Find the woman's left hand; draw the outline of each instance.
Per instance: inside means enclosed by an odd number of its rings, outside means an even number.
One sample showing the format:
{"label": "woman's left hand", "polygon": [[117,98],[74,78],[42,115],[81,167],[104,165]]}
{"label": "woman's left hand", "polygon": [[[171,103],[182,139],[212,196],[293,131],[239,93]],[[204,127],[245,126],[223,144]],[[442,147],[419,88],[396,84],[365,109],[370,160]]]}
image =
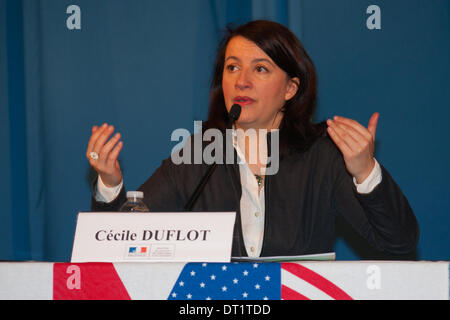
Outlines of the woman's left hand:
{"label": "woman's left hand", "polygon": [[348,171],[356,180],[358,184],[362,183],[370,174],[375,164],[374,155],[375,136],[377,124],[379,117],[379,113],[375,112],[371,117],[367,129],[355,120],[338,116],[334,116],[334,120],[327,120],[328,128],[328,132],[331,138],[340,150],[342,152],[346,167]]}

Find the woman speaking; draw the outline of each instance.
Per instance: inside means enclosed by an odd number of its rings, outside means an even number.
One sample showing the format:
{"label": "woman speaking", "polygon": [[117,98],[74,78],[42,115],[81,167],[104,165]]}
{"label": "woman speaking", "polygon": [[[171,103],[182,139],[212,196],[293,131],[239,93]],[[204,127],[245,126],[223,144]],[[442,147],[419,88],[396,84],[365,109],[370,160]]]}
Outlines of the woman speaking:
{"label": "woman speaking", "polygon": [[[230,108],[237,103],[242,110],[233,126],[233,150],[239,162],[217,164],[207,183],[192,206],[193,211],[237,211],[232,255],[254,257],[298,255],[331,252],[334,244],[336,219],[339,215],[344,217],[354,229],[378,251],[394,254],[405,254],[415,250],[419,235],[418,224],[405,196],[386,170],[374,157],[375,134],[379,115],[375,112],[370,119],[367,128],[352,119],[337,116],[323,123],[314,124],[312,120],[317,98],[317,83],[314,65],[300,42],[290,30],[278,23],[258,19],[228,31],[218,49],[210,91],[209,116],[202,130],[215,129],[226,132]],[[123,146],[118,133],[111,137],[114,130],[112,125],[93,126],[86,154],[91,165],[98,174],[92,197],[92,211],[117,211],[126,200],[118,156]],[[183,211],[210,164],[175,164],[169,157],[139,189],[144,192],[144,202],[154,212]],[[267,160],[271,135],[279,134],[279,161],[276,173],[268,174]],[[255,149],[247,143],[247,136],[235,134],[251,130],[266,133],[259,136]]]}

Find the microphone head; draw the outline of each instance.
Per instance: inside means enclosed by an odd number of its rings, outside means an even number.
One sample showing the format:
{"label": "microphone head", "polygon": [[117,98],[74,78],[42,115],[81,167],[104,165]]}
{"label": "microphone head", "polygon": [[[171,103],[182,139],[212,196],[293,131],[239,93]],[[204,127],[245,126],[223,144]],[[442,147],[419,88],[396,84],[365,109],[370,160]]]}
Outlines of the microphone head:
{"label": "microphone head", "polygon": [[230,110],[229,114],[229,118],[231,122],[232,123],[233,123],[238,120],[239,117],[241,112],[241,106],[238,104],[233,104]]}

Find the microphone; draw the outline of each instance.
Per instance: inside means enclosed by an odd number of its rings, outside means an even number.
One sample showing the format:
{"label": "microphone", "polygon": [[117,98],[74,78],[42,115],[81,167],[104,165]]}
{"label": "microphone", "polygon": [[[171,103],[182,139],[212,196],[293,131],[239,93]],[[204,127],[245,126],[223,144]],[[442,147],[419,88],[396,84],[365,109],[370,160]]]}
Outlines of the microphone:
{"label": "microphone", "polygon": [[235,121],[237,121],[240,115],[241,111],[241,106],[238,104],[233,104],[228,115],[228,123],[230,127],[234,124]]}
{"label": "microphone", "polygon": [[[184,211],[192,211],[192,209],[199,196],[208,182],[210,177],[214,171],[216,167],[217,163],[215,162],[210,165],[207,171],[197,186],[197,187],[192,195],[189,200],[184,207]],[[231,108],[228,117],[228,122],[227,127],[231,128],[235,121],[239,118],[241,111],[241,106],[238,104],[234,104]]]}

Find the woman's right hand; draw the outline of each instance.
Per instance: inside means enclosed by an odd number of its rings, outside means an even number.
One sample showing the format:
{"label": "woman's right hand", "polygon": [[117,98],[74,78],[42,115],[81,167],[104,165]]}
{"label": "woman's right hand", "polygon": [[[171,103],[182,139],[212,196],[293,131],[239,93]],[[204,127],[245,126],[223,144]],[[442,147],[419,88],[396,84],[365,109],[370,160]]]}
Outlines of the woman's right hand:
{"label": "woman's right hand", "polygon": [[[123,146],[123,142],[119,141],[121,137],[120,133],[116,133],[108,142],[108,139],[114,131],[114,127],[105,123],[101,127],[93,126],[91,135],[86,153],[88,159],[90,164],[99,175],[106,187],[114,187],[120,184],[122,180],[122,174],[118,160],[118,156]],[[98,157],[97,159],[91,157],[92,152],[97,153]]]}

